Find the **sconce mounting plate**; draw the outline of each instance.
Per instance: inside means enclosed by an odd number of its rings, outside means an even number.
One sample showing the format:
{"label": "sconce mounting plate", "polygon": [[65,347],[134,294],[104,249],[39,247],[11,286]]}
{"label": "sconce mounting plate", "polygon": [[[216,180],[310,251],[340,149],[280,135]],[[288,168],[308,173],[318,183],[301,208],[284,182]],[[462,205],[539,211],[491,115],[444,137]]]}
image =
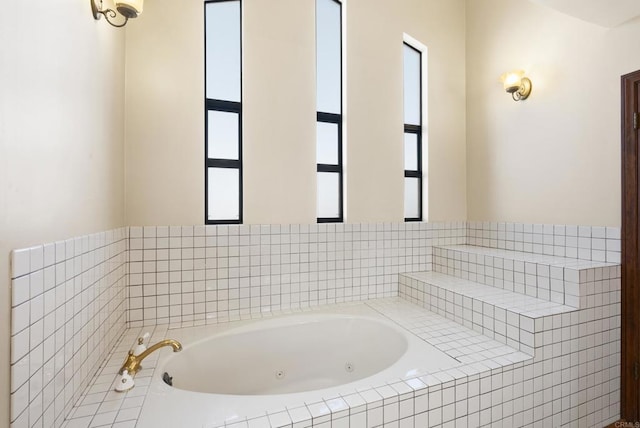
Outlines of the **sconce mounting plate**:
{"label": "sconce mounting plate", "polygon": [[516,101],[524,100],[528,98],[531,92],[532,88],[532,83],[530,79],[526,77],[522,77],[521,81],[521,85],[519,89],[512,93],[512,98]]}

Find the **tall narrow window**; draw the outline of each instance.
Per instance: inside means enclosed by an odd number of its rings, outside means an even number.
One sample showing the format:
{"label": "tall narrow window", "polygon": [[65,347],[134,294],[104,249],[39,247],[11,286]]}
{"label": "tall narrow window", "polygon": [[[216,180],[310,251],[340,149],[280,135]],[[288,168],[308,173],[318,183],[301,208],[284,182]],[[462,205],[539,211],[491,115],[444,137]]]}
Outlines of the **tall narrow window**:
{"label": "tall narrow window", "polygon": [[343,163],[342,140],[342,4],[336,0],[316,0],[316,44],[317,90],[317,217],[318,223],[343,221]]}
{"label": "tall narrow window", "polygon": [[205,218],[206,224],[233,224],[242,223],[242,102],[241,61],[241,0],[213,0],[205,3],[205,53],[206,57],[205,106]]}
{"label": "tall narrow window", "polygon": [[405,221],[422,221],[423,216],[422,197],[422,96],[422,53],[405,43],[404,47],[404,211]]}

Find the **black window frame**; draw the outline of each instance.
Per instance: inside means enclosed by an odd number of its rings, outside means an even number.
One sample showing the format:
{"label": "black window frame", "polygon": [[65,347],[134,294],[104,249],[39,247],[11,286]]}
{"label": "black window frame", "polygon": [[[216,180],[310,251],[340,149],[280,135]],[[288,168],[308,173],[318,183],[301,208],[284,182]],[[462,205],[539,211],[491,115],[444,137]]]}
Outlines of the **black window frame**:
{"label": "black window frame", "polygon": [[[340,109],[340,113],[330,113],[317,111],[317,123],[328,123],[337,125],[338,139],[337,137],[338,147],[338,164],[325,164],[317,163],[317,173],[325,172],[326,173],[337,173],[339,177],[339,213],[337,217],[317,217],[317,223],[340,223],[344,222],[344,193],[343,189],[344,185],[343,180],[343,117],[343,47],[343,5],[341,1],[337,0],[330,0],[337,4],[340,9]],[[317,33],[317,19],[316,21],[316,35]]]}
{"label": "black window frame", "polygon": [[343,222],[343,164],[342,141],[342,114],[337,114],[317,112],[317,123],[326,123],[338,125],[337,126],[338,139],[337,137],[338,163],[336,164],[317,164],[317,172],[332,173],[337,173],[339,177],[339,213],[338,217],[317,217],[317,223],[336,223]]}
{"label": "black window frame", "polygon": [[[204,3],[204,32],[205,38],[204,42],[205,56],[204,66],[205,110],[205,125],[204,148],[205,167],[204,172],[205,204],[204,208],[205,224],[212,225],[239,224],[243,224],[243,111],[242,103],[243,97],[243,90],[242,55],[243,45],[242,0],[207,0]],[[207,41],[206,32],[207,28],[206,13],[207,4],[215,3],[232,2],[238,1],[240,9],[240,102],[207,98],[207,63],[206,59],[207,51]],[[209,199],[209,192],[208,185],[210,168],[216,168],[237,169],[239,177],[239,215],[238,219],[209,219],[208,205]],[[227,159],[209,158],[208,152],[209,126],[209,120],[208,116],[210,111],[216,111],[230,113],[236,113],[238,116],[238,160]]]}
{"label": "black window frame", "polygon": [[[423,151],[422,144],[423,94],[423,78],[422,71],[423,63],[422,58],[423,52],[406,42],[403,42],[403,45],[408,47],[418,53],[420,58],[419,65],[419,99],[420,101],[419,116],[420,125],[404,123],[403,144],[403,150],[405,150],[404,137],[405,134],[412,134],[417,136],[417,170],[410,170],[404,169],[404,178],[418,178],[418,217],[405,217],[404,222],[418,222],[423,221],[423,170],[422,166],[423,160],[422,155]],[[404,184],[406,185],[406,179]]]}

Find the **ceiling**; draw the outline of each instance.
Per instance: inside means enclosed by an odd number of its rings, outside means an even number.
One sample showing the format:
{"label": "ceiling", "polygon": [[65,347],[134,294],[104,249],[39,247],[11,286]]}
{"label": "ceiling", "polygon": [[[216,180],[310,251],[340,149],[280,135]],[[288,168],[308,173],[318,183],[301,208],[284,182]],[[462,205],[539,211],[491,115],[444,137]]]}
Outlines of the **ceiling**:
{"label": "ceiling", "polygon": [[640,0],[529,0],[535,3],[552,8],[560,12],[588,22],[594,23],[603,27],[612,28],[617,26],[640,15]]}

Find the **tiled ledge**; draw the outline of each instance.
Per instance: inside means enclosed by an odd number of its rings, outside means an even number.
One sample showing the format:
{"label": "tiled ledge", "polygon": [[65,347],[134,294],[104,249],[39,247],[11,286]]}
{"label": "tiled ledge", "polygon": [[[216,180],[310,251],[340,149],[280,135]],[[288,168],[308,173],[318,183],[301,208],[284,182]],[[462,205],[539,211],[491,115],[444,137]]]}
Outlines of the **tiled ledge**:
{"label": "tiled ledge", "polygon": [[562,267],[577,269],[585,269],[612,265],[616,264],[602,261],[594,261],[568,257],[540,254],[511,250],[491,248],[466,244],[460,245],[434,246],[437,248],[463,252],[480,256],[499,258],[516,261],[527,262],[539,264],[546,264],[551,266]]}
{"label": "tiled ledge", "polygon": [[575,311],[575,308],[501,289],[476,283],[436,272],[421,272],[400,275],[400,296],[422,307],[445,317],[498,341],[533,356],[535,344],[535,332],[542,329],[544,317]]}
{"label": "tiled ledge", "polygon": [[453,246],[434,246],[433,255],[433,266],[435,271],[498,288],[573,307],[584,307],[586,302],[580,300],[580,296],[585,296],[586,291],[581,292],[580,288],[597,276],[601,279],[619,277],[619,264],[505,250],[467,245],[455,245]]}
{"label": "tiled ledge", "polygon": [[615,263],[620,263],[621,255],[620,228],[614,227],[538,224],[469,221],[467,225],[467,243],[473,245],[532,253]]}

